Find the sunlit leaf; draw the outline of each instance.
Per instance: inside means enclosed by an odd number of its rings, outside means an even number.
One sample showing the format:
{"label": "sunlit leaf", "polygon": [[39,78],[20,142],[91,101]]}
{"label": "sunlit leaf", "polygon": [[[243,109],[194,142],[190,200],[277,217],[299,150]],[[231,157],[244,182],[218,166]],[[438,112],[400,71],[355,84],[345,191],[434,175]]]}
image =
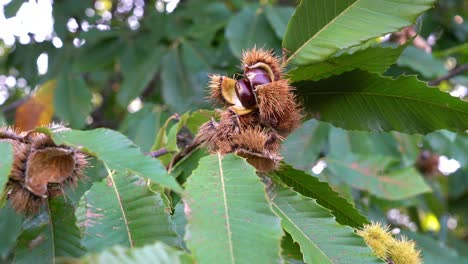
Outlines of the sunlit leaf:
{"label": "sunlit leaf", "polygon": [[324,61],[301,67],[295,68],[288,72],[289,75],[292,81],[297,81],[306,80],[315,81],[345,72],[358,69],[374,73],[382,73],[398,59],[405,46],[401,46],[396,48],[388,47],[380,47],[375,45],[370,47],[365,46],[355,49],[346,50],[338,53]]}
{"label": "sunlit leaf", "polygon": [[435,0],[402,0],[398,1],[386,0],[312,0],[303,0],[298,6],[289,23],[283,42],[283,46],[290,53],[289,62],[295,65],[306,65],[322,61],[341,50],[347,48],[361,44],[370,39],[382,36],[390,32],[395,32],[406,26],[411,25],[422,12],[430,8]]}
{"label": "sunlit leaf", "polygon": [[372,251],[366,244],[362,238],[355,234],[353,229],[349,227],[338,225],[329,211],[316,203],[313,199],[303,196],[287,188],[276,185],[268,194],[273,203],[272,207],[281,218],[283,227],[300,246],[306,263],[382,263],[382,261],[375,257]]}
{"label": "sunlit leaf", "polygon": [[111,246],[118,245],[129,247],[137,247],[152,243],[158,240],[174,245],[177,237],[172,227],[168,214],[165,210],[165,206],[160,194],[154,193],[148,189],[146,180],[139,176],[120,174],[111,174],[101,182],[95,183],[82,199],[80,203],[80,215],[79,213],[80,224],[84,237],[84,244],[89,251],[99,252]]}
{"label": "sunlit leaf", "polygon": [[266,198],[263,185],[252,167],[244,160],[231,154],[223,156],[219,154],[201,158],[199,167],[192,173],[186,183],[186,200],[188,224],[186,236],[187,244],[198,263],[250,263],[253,259],[257,263],[279,263],[280,240],[283,233],[280,226],[279,219],[272,211]]}

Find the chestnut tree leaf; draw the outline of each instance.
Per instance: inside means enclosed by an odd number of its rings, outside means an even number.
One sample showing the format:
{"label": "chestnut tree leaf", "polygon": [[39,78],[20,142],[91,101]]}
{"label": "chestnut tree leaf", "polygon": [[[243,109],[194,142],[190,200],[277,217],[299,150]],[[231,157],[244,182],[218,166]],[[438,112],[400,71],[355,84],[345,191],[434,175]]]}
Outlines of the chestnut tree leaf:
{"label": "chestnut tree leaf", "polygon": [[4,10],[4,14],[5,18],[9,18],[15,16],[20,8],[25,2],[24,0],[13,0],[3,7]]}
{"label": "chestnut tree leaf", "polygon": [[362,71],[356,70],[319,81],[302,81],[293,83],[298,93],[303,100],[305,109],[310,115],[320,118],[320,120],[329,122],[336,126],[351,130],[389,131],[393,130],[406,133],[416,133],[425,134],[440,129],[445,129],[453,131],[465,131],[468,126],[468,103],[442,92],[435,88],[428,88],[424,82],[419,81],[414,77],[401,77],[397,79],[393,79]]}
{"label": "chestnut tree leaf", "polygon": [[193,263],[189,255],[182,251],[173,248],[159,241],[156,243],[137,248],[129,248],[118,245],[107,249],[98,254],[93,254],[85,256],[77,261],[80,263],[85,264],[99,264],[120,263],[133,264],[147,263],[170,264],[188,264]]}
{"label": "chestnut tree leaf", "polygon": [[305,121],[302,125],[286,138],[282,145],[282,153],[287,163],[298,169],[309,171],[313,168],[320,155],[326,148],[329,130],[331,126],[327,123],[312,119]]}
{"label": "chestnut tree leaf", "polygon": [[290,189],[277,185],[268,193],[272,203],[272,208],[282,219],[282,227],[292,236],[293,240],[299,244],[306,263],[384,263],[377,258],[362,238],[357,235],[351,227],[338,225],[330,211],[319,205],[312,199],[304,196]]}
{"label": "chestnut tree leaf", "polygon": [[211,69],[211,56],[208,52],[208,48],[202,46],[200,47],[188,41],[186,41],[181,44],[168,51],[168,53],[163,57],[162,62],[161,81],[162,79],[162,96],[165,102],[171,106],[171,108],[180,113],[182,113],[188,110],[193,110],[206,104],[205,97],[206,90],[204,85],[208,79],[208,73]]}
{"label": "chestnut tree leaf", "polygon": [[103,161],[111,170],[122,171],[128,170],[139,175],[150,179],[163,186],[178,192],[183,191],[178,184],[167,172],[159,160],[143,155],[138,147],[131,141],[119,132],[102,128],[93,130],[85,131],[74,130],[70,131],[56,131],[46,128],[39,128],[36,130],[50,135],[57,145],[63,144],[77,148]]}
{"label": "chestnut tree leaf", "polygon": [[57,86],[55,89],[54,103],[55,109],[55,114],[69,123],[72,128],[82,128],[85,124],[86,118],[90,113],[92,109],[91,98],[92,100],[92,95],[85,82],[82,77],[69,74],[66,73],[59,77],[57,82]]}
{"label": "chestnut tree leaf", "polygon": [[126,107],[129,102],[139,96],[144,90],[152,80],[155,76],[159,69],[163,55],[167,50],[161,46],[155,46],[148,55],[140,59],[131,66],[125,65],[130,69],[124,73],[124,80],[117,95],[118,102],[121,106]]}
{"label": "chestnut tree leaf", "polygon": [[23,216],[15,212],[10,203],[7,203],[6,206],[0,208],[0,234],[2,234],[2,239],[0,239],[0,259],[4,260],[8,255],[11,249],[15,247],[17,240],[18,236],[20,235],[22,230]]}
{"label": "chestnut tree leaf", "polygon": [[398,162],[392,157],[373,155],[366,156],[360,155],[347,155],[347,160],[343,160],[339,158],[332,156],[326,158],[329,172],[331,173],[341,181],[346,183],[354,188],[367,191],[376,196],[389,200],[400,200],[412,197],[422,193],[430,192],[432,190],[413,166],[399,169],[390,169]]}
{"label": "chestnut tree leaf", "polygon": [[256,174],[255,169],[243,159],[232,154],[222,156],[218,153],[200,159],[199,166],[188,179],[186,183],[185,211],[188,219],[188,223],[185,236],[187,244],[197,263],[250,263],[253,259],[257,263],[280,263],[280,243],[283,233],[280,226],[280,220],[272,211],[264,190],[264,186]]}
{"label": "chestnut tree leaf", "polygon": [[229,42],[231,50],[236,57],[240,58],[243,51],[250,49],[256,46],[268,49],[273,49],[278,52],[279,50],[279,42],[275,34],[266,17],[264,7],[247,6],[234,16],[231,19],[225,30],[225,35]]}
{"label": "chestnut tree leaf", "polygon": [[406,26],[412,25],[420,14],[432,7],[434,0],[402,0],[396,1],[388,0],[302,0],[289,22],[282,46],[290,53],[288,60],[289,64],[303,66],[323,61],[340,50],[359,45],[373,38],[379,37],[391,32],[396,32]]}
{"label": "chestnut tree leaf", "polygon": [[272,28],[275,32],[277,37],[280,39],[282,39],[286,31],[286,29],[288,22],[290,18],[294,12],[294,8],[286,6],[281,6],[267,5],[265,8],[265,13],[266,17]]}
{"label": "chestnut tree leaf", "polygon": [[336,221],[341,224],[357,228],[369,223],[367,219],[348,201],[340,196],[338,193],[332,190],[328,183],[322,182],[317,178],[303,171],[292,168],[291,165],[283,164],[280,170],[270,173],[271,176],[280,181],[293,188],[293,190],[305,196],[315,199],[318,204],[328,209],[336,217]]}
{"label": "chestnut tree leaf", "polygon": [[3,193],[5,186],[8,181],[11,169],[12,169],[13,161],[13,146],[8,141],[0,140],[0,156],[2,157],[0,160],[0,196],[1,198],[1,193]]}
{"label": "chestnut tree leaf", "polygon": [[99,252],[111,246],[118,245],[129,247],[137,247],[149,244],[159,240],[171,245],[176,245],[177,236],[174,230],[168,213],[165,209],[165,205],[160,194],[153,192],[148,188],[146,179],[142,177],[130,174],[115,174],[111,173],[106,179],[93,185],[90,190],[85,193],[81,200],[77,213],[81,229],[84,237],[83,240],[88,251]]}
{"label": "chestnut tree leaf", "polygon": [[72,205],[66,202],[62,195],[48,200],[48,211],[44,212],[25,222],[23,226],[24,230],[19,237],[14,253],[15,263],[35,263],[39,259],[45,263],[53,263],[57,257],[79,257],[85,254],[85,250],[81,242],[81,235],[76,223],[76,218],[74,213],[75,209]]}
{"label": "chestnut tree leaf", "polygon": [[288,76],[290,76],[291,81],[296,82],[304,80],[315,81],[327,78],[333,75],[337,75],[349,71],[357,69],[374,73],[382,73],[395,62],[403,51],[405,47],[404,45],[395,48],[393,47],[386,47],[375,45],[366,45],[342,51],[330,57],[323,61],[304,66],[294,68],[288,72]]}
{"label": "chestnut tree leaf", "polygon": [[303,256],[299,246],[298,243],[294,242],[290,234],[286,232],[285,236],[283,236],[281,243],[281,252],[284,262],[288,264],[303,264]]}

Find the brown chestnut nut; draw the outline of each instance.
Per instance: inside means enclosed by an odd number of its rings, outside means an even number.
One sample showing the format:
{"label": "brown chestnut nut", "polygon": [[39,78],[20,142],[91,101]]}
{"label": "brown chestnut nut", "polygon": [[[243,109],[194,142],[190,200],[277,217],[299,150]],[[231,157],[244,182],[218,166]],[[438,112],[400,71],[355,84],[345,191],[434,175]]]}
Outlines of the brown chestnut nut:
{"label": "brown chestnut nut", "polygon": [[261,85],[273,82],[269,73],[260,68],[250,68],[252,69],[247,69],[245,72],[246,77],[249,79],[251,87],[255,90],[257,85]]}
{"label": "brown chestnut nut", "polygon": [[250,85],[250,82],[244,79],[242,79],[237,81],[236,86],[236,93],[243,107],[248,108],[253,108],[256,104],[256,99],[254,94]]}

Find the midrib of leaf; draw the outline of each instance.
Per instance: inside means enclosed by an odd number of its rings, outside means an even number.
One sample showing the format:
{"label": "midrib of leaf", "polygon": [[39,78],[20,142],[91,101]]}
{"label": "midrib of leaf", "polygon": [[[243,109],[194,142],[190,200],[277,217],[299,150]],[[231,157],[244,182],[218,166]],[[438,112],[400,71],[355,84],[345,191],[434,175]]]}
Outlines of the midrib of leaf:
{"label": "midrib of leaf", "polygon": [[55,259],[56,261],[55,254],[55,241],[54,228],[53,224],[54,222],[52,218],[51,210],[50,209],[49,200],[47,200],[46,204],[50,220],[50,224],[51,236],[50,236],[52,247],[51,249],[52,253],[52,264],[55,264]]}
{"label": "midrib of leaf", "polygon": [[[345,13],[356,4],[360,0],[356,0],[356,1],[345,9],[338,15],[335,16],[327,25],[322,28],[317,32],[310,38],[305,42],[288,58],[286,62],[288,62],[293,58],[295,57],[297,53],[301,51],[301,49],[305,47],[311,41],[316,38],[319,34],[325,30],[337,20],[341,15]],[[309,32],[310,29],[309,24],[307,27]],[[335,1],[335,9],[336,7],[336,0]]]}
{"label": "midrib of leaf", "polygon": [[226,223],[228,240],[232,263],[236,263],[235,260],[232,241],[232,233],[231,229],[229,213],[227,203],[227,197],[225,188],[224,175],[222,164],[221,154],[218,151],[217,155],[218,157],[219,173],[220,171],[221,186],[223,194],[223,201],[225,209],[226,219]]}
{"label": "midrib of leaf", "polygon": [[112,183],[112,186],[116,195],[119,206],[121,210],[122,215],[130,244],[130,248],[133,248],[134,246],[134,241],[133,241],[129,227],[129,222],[122,203],[122,197],[121,197],[118,189],[114,180],[113,172],[110,171],[110,170],[105,163],[106,169],[108,172],[108,176],[110,179]]}
{"label": "midrib of leaf", "polygon": [[[274,208],[277,213],[282,215],[283,219],[286,218],[290,224],[291,224],[295,227],[296,231],[300,232],[300,234],[314,246],[321,254],[324,258],[325,257],[331,264],[332,262],[324,252],[319,248],[317,246],[294,222],[292,219],[290,219],[288,215],[283,212],[276,204],[273,200],[272,205],[273,209]],[[304,250],[301,246],[300,248],[301,252],[304,253],[303,250]]]}
{"label": "midrib of leaf", "polygon": [[433,103],[434,102],[429,102],[419,99],[397,95],[391,94],[393,95],[375,93],[365,92],[345,92],[341,91],[325,92],[313,92],[313,91],[309,93],[312,94],[318,95],[323,94],[339,94],[362,95],[375,96],[392,98],[399,99],[403,99],[420,103],[428,105],[431,105],[447,109],[451,111],[454,111],[459,112],[463,114],[468,114],[468,112],[465,112],[461,110],[457,109],[450,108],[450,107],[445,105]]}

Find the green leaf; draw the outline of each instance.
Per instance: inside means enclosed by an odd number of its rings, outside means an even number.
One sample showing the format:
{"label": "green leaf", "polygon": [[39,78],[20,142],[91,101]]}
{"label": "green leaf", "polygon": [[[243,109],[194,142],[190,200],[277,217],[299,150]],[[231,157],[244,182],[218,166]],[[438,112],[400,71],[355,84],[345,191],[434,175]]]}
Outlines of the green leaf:
{"label": "green leaf", "polygon": [[2,239],[0,239],[0,261],[4,260],[8,255],[11,249],[16,245],[18,236],[20,235],[22,228],[23,217],[15,212],[8,202],[4,208],[0,208],[0,234],[2,234]]}
{"label": "green leaf", "polygon": [[330,125],[326,123],[315,120],[308,120],[302,124],[302,126],[287,137],[283,144],[283,149],[282,153],[284,156],[286,162],[292,165],[296,168],[306,171],[310,171],[315,164],[321,153],[326,147]]}
{"label": "green leaf", "polygon": [[136,113],[129,113],[120,124],[119,130],[123,133],[145,152],[150,151],[151,148],[154,142],[154,140],[159,130],[163,124],[165,119],[168,117],[168,113],[160,106],[156,106],[150,103],[145,103],[144,107]]}
{"label": "green leaf", "polygon": [[132,264],[150,263],[167,264],[185,264],[193,263],[190,257],[185,253],[168,246],[163,243],[158,241],[156,243],[139,248],[134,248],[132,249],[123,247],[118,245],[108,249],[98,254],[94,254],[86,256],[78,260],[67,260],[66,263],[81,264],[107,264],[111,263]]}
{"label": "green leaf", "polygon": [[224,156],[218,154],[202,158],[197,169],[193,173],[186,183],[186,200],[188,224],[186,235],[187,244],[197,263],[249,263],[253,260],[257,263],[278,263],[280,259],[280,241],[283,234],[280,225],[280,220],[272,211],[266,198],[263,185],[252,167],[244,160],[231,154]]}
{"label": "green leaf", "polygon": [[160,194],[154,193],[148,189],[146,179],[135,175],[115,174],[110,174],[106,179],[99,183],[95,183],[91,189],[87,192],[80,203],[80,222],[84,236],[84,244],[89,251],[99,252],[111,246],[118,245],[129,247],[137,247],[152,243],[158,240],[162,241],[171,245],[175,245],[177,237],[172,225],[168,214],[165,210],[165,206]]}
{"label": "green leaf", "polygon": [[175,178],[179,181],[182,185],[186,180],[198,166],[200,159],[208,155],[209,155],[207,151],[206,150],[202,148],[198,148],[182,159],[177,163],[175,167],[174,166],[170,172],[170,174]]}
{"label": "green leaf", "polygon": [[389,157],[376,155],[366,156],[355,155],[354,159],[350,159],[345,161],[337,159],[333,157],[327,157],[326,160],[330,173],[331,172],[342,181],[355,188],[368,191],[376,196],[390,200],[401,200],[415,196],[419,194],[431,191],[431,188],[427,185],[422,177],[414,167],[410,167],[392,170],[387,169],[398,161]]}
{"label": "green leaf", "polygon": [[397,79],[392,79],[361,71],[353,71],[317,82],[307,81],[293,83],[304,101],[304,105],[308,113],[332,124],[350,130],[362,130],[385,131],[394,130],[407,133],[427,133],[439,129],[446,129],[454,131],[465,131],[468,126],[468,103],[453,97],[434,88],[428,88],[425,83],[419,81],[414,77],[401,77]]}
{"label": "green leaf", "polygon": [[286,233],[283,237],[281,243],[281,253],[285,263],[290,264],[303,264],[303,256],[300,250],[300,246],[296,243],[293,240],[290,234]]}
{"label": "green leaf", "polygon": [[415,163],[416,159],[420,152],[420,147],[422,136],[417,134],[411,135],[395,132],[379,132],[357,131],[348,131],[335,127],[331,127],[329,135],[329,145],[330,149],[329,154],[344,159],[346,156],[355,154],[366,155],[374,155],[375,153],[386,156],[390,156],[401,160],[403,166],[411,166]]}
{"label": "green leaf", "polygon": [[11,144],[7,141],[0,140],[0,156],[2,157],[0,160],[0,198],[5,188],[5,186],[8,181],[8,180],[13,163],[13,148]]}
{"label": "green leaf", "polygon": [[291,54],[288,60],[293,65],[306,65],[322,61],[334,54],[340,50],[361,44],[373,38],[379,37],[391,32],[395,32],[404,27],[412,24],[420,14],[431,7],[435,0],[401,0],[397,1],[387,0],[303,0],[298,6],[289,23],[283,42],[283,47],[288,50]]}
{"label": "green leaf", "polygon": [[277,37],[280,39],[282,39],[286,31],[286,28],[289,20],[294,12],[294,8],[286,6],[279,6],[267,5],[265,8],[265,14],[268,21],[275,32]]}
{"label": "green leaf", "polygon": [[81,73],[88,72],[103,71],[107,69],[111,69],[114,65],[118,55],[123,51],[124,47],[124,42],[120,39],[118,35],[104,38],[103,39],[104,35],[95,36],[100,40],[95,42],[97,43],[92,43],[96,39],[88,38],[91,43],[87,43],[81,48],[72,65],[74,73]]}
{"label": "green leaf", "polygon": [[278,54],[280,54],[278,40],[275,35],[275,33],[270,26],[265,14],[265,10],[262,8],[257,8],[254,6],[247,6],[234,16],[233,16],[225,30],[225,35],[229,42],[231,50],[236,57],[240,58],[243,51],[250,49],[256,46],[268,49],[268,48],[272,48],[276,50]]}
{"label": "green leaf", "polygon": [[78,257],[84,254],[85,252],[84,248],[81,243],[81,234],[76,224],[75,209],[74,207],[68,204],[62,196],[59,196],[49,201],[49,206],[50,222],[53,239],[54,251],[55,256],[74,257]]}
{"label": "green leaf", "polygon": [[288,165],[283,165],[281,169],[270,174],[271,176],[276,177],[299,193],[305,196],[310,197],[316,200],[318,204],[330,210],[335,217],[337,222],[343,225],[348,225],[356,228],[361,227],[365,224],[369,223],[365,217],[349,202],[345,199],[339,196],[339,194],[332,190],[328,184],[319,180],[319,179],[308,174],[303,171],[295,169]]}
{"label": "green leaf", "polygon": [[228,3],[214,1],[210,3],[206,2],[200,5],[200,2],[190,2],[184,3],[184,9],[180,10],[183,16],[193,21],[189,26],[186,33],[188,36],[197,40],[197,42],[211,43],[216,36],[216,33],[223,29],[225,27],[232,15],[232,11],[229,10]]}
{"label": "green leaf", "polygon": [[375,257],[372,251],[366,244],[362,238],[355,234],[351,227],[338,225],[333,217],[328,210],[319,205],[312,199],[301,195],[289,189],[282,187],[276,186],[268,193],[274,210],[281,218],[283,227],[300,246],[306,263],[382,263],[382,261]]}
{"label": "green leaf", "polygon": [[316,81],[327,78],[333,75],[337,75],[349,71],[357,69],[374,73],[382,73],[397,60],[406,46],[400,46],[396,48],[389,47],[375,46],[371,47],[363,46],[336,54],[324,61],[316,63],[306,66],[293,69],[287,72],[293,82],[305,80]]}
{"label": "green leaf", "polygon": [[66,203],[62,196],[60,196],[48,201],[49,212],[40,214],[28,222],[24,224],[24,230],[18,239],[17,245],[15,249],[15,263],[34,263],[39,260],[44,263],[54,263],[55,258],[60,257],[79,257],[83,255],[85,251],[81,243],[81,237],[80,232],[76,224],[76,219],[74,214],[75,208],[69,204]]}
{"label": "green leaf", "polygon": [[465,167],[458,170],[454,173],[449,176],[448,178],[450,191],[448,193],[450,198],[454,199],[459,198],[463,195],[467,193],[468,193],[468,168]]}
{"label": "green leaf", "polygon": [[57,145],[63,144],[77,148],[91,155],[96,157],[105,163],[113,170],[122,171],[129,170],[139,175],[150,179],[177,192],[182,192],[181,188],[173,178],[169,176],[163,166],[159,161],[148,156],[143,155],[139,149],[127,138],[118,132],[108,129],[98,129],[87,131],[81,131],[77,130],[71,131],[55,131],[45,128],[39,128],[38,131],[51,135]]}
{"label": "green leaf", "polygon": [[176,111],[180,113],[199,107],[205,103],[205,86],[208,76],[208,72],[211,68],[209,55],[204,53],[205,47],[194,47],[190,46],[189,42],[184,42],[181,47],[175,47],[167,53],[163,59],[163,65],[161,73],[162,87],[162,95],[164,102],[168,104]]}
{"label": "green leaf", "polygon": [[129,72],[124,72],[124,80],[117,96],[117,99],[120,105],[126,107],[129,102],[139,96],[144,90],[155,76],[159,69],[162,58],[167,49],[161,46],[157,46],[152,49],[151,53],[142,59],[142,61],[135,62],[135,65],[132,65]]}
{"label": "green leaf", "polygon": [[5,6],[3,7],[4,11],[4,15],[7,19],[16,15],[18,11],[25,1],[23,0],[13,0]]}
{"label": "green leaf", "polygon": [[456,134],[448,131],[441,130],[427,135],[424,138],[423,144],[425,148],[429,149],[439,154],[442,154],[450,158],[456,159],[460,163],[461,167],[468,167],[468,135],[465,133]]}
{"label": "green leaf", "polygon": [[174,228],[177,234],[178,238],[178,242],[177,242],[179,247],[182,248],[186,249],[185,243],[184,239],[186,226],[187,224],[187,220],[184,211],[184,202],[180,202],[174,207],[174,211],[171,217],[171,219],[174,224],[175,228]]}
{"label": "green leaf", "polygon": [[82,128],[85,124],[86,118],[90,113],[92,108],[91,101],[92,95],[82,77],[65,74],[59,78],[57,84],[54,97],[55,113],[61,118],[70,123],[70,126],[74,128]]}
{"label": "green leaf", "polygon": [[429,54],[422,50],[413,46],[408,46],[404,51],[400,58],[398,59],[397,64],[398,66],[407,67],[419,73],[426,78],[431,79],[447,74],[447,70],[444,66],[444,61],[434,58],[432,54]]}

